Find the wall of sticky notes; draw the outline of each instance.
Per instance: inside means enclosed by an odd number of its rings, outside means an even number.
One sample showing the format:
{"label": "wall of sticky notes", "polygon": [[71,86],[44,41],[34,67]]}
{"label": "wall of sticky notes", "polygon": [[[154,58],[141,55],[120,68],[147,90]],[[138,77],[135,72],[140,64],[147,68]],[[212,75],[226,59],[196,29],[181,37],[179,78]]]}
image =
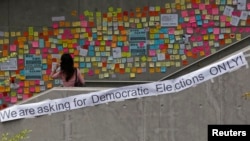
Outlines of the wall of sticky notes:
{"label": "wall of sticky notes", "polygon": [[107,82],[126,82],[141,81],[145,82],[156,81],[188,65],[193,62],[215,53],[224,47],[242,39],[250,33],[250,20],[249,16],[250,4],[250,0],[179,0],[165,1],[157,0],[153,1],[149,0],[142,1],[138,0],[131,1],[121,0],[63,0],[51,0],[47,2],[30,0],[2,0],[0,3],[0,11],[2,18],[0,21],[0,61],[1,65],[0,76],[0,109],[4,108],[21,100],[24,100],[51,88],[61,84],[60,80],[54,80],[49,77],[55,63],[60,60],[61,53],[71,53],[74,57],[75,67],[79,67],[86,81]]}

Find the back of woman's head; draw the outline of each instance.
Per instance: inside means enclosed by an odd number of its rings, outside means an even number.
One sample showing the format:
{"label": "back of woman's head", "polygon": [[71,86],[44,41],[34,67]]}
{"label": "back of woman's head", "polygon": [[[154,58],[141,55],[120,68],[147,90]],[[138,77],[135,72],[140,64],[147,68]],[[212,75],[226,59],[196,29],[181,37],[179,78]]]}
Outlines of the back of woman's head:
{"label": "back of woman's head", "polygon": [[66,81],[67,81],[71,78],[74,73],[74,66],[73,59],[71,55],[67,53],[66,53],[62,55],[61,58],[60,68],[64,75],[65,73],[66,77]]}

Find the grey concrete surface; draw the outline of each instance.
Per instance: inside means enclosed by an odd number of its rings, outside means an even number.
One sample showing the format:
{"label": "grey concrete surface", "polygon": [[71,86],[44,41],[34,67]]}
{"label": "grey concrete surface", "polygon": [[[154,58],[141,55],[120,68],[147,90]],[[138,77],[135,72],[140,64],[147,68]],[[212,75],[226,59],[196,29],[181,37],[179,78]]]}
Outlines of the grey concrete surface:
{"label": "grey concrete surface", "polygon": [[[250,124],[250,113],[249,109],[250,103],[250,97],[246,98],[242,95],[250,91],[249,87],[250,81],[249,77],[250,73],[246,66],[240,69],[215,78],[211,81],[207,81],[196,86],[177,93],[143,98],[139,99],[135,99],[89,107],[32,118],[16,120],[8,122],[4,122],[0,124],[0,132],[6,132],[15,133],[23,129],[28,129],[32,130],[29,141],[118,141],[116,140],[125,141],[184,141],[207,141],[207,128],[208,124]],[[54,88],[23,103],[30,103],[37,102],[48,99],[52,99],[66,97],[72,95],[87,93],[92,91],[103,90],[107,88],[89,87],[84,88],[69,89],[61,88]],[[247,58],[249,63],[250,58]]]}

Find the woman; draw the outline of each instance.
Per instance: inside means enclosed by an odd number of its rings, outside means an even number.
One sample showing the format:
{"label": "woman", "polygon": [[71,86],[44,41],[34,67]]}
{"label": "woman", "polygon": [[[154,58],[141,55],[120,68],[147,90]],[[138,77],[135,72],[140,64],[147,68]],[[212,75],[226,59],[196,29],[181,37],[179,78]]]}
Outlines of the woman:
{"label": "woman", "polygon": [[[76,79],[76,74],[77,76],[77,80],[81,82],[83,84],[85,84],[85,82],[81,74],[79,69],[74,67],[73,59],[71,55],[67,53],[66,53],[61,56],[61,60],[60,64],[58,63],[55,69],[51,72],[50,76],[53,78],[61,78],[63,82],[63,86],[66,87],[74,87],[74,86]],[[60,66],[60,71],[57,71],[57,70]]]}

